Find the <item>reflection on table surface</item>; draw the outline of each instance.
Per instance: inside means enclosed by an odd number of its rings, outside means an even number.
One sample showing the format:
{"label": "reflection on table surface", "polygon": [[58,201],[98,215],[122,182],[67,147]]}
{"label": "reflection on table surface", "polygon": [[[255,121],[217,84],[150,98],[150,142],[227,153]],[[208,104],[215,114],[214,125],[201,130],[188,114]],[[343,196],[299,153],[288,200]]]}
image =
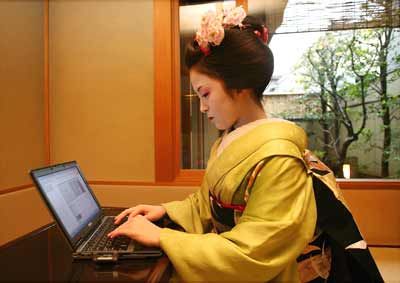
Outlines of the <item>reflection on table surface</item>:
{"label": "reflection on table surface", "polygon": [[77,281],[81,282],[84,281],[118,281],[141,282],[164,282],[168,281],[167,272],[169,263],[168,258],[164,256],[158,259],[140,260],[127,260],[121,261],[115,264],[104,264],[100,265],[90,261],[72,263],[71,273],[71,277],[66,280],[74,282]]}

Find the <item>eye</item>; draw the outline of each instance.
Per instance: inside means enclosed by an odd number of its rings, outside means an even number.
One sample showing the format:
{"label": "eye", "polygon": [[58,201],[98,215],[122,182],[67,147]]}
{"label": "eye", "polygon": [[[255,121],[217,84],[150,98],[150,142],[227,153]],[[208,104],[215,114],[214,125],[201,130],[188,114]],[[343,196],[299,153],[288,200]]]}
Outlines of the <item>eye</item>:
{"label": "eye", "polygon": [[209,94],[209,92],[205,92],[207,93],[201,94],[201,97],[206,98]]}

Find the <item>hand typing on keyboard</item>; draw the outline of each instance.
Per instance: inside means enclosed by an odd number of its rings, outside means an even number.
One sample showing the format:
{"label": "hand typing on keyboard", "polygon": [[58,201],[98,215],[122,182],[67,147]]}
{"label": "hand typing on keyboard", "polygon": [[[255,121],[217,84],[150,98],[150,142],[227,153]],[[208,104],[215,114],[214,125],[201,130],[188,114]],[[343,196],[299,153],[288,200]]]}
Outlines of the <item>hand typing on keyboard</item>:
{"label": "hand typing on keyboard", "polygon": [[157,226],[150,221],[143,215],[137,215],[133,217],[130,217],[127,221],[119,226],[114,230],[107,235],[112,239],[119,236],[126,236],[133,239],[138,242],[142,244],[147,246],[160,247],[160,236],[161,228]]}
{"label": "hand typing on keyboard", "polygon": [[160,205],[138,205],[133,207],[126,209],[116,216],[115,219],[114,223],[119,224],[122,220],[126,218],[126,217],[131,218],[135,217],[137,215],[142,215],[144,216],[149,220],[154,222],[162,218],[166,213],[166,211],[164,207]]}

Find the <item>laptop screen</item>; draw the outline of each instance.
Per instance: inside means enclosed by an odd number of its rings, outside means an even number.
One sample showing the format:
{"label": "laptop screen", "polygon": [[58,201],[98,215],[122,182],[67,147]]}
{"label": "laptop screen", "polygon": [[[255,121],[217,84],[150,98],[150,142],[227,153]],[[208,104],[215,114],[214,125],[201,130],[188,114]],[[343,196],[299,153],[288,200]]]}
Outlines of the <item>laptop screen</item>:
{"label": "laptop screen", "polygon": [[82,177],[79,170],[76,165],[74,166],[67,166],[61,170],[57,170],[57,166],[54,171],[46,172],[49,174],[38,174],[35,178],[47,202],[51,207],[52,211],[61,223],[64,229],[72,240],[78,233],[87,227],[101,212],[101,210],[99,206]]}

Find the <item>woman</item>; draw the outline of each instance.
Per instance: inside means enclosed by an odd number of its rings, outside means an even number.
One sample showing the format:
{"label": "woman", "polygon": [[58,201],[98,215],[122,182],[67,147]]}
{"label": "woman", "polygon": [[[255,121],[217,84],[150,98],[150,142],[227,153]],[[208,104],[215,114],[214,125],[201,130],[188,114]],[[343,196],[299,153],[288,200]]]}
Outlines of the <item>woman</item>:
{"label": "woman", "polygon": [[[317,218],[317,211],[313,188],[313,178],[303,156],[308,143],[304,131],[291,122],[268,118],[262,106],[263,93],[271,78],[273,70],[273,55],[267,45],[268,31],[262,23],[246,15],[241,6],[223,13],[208,12],[203,16],[200,29],[187,49],[185,61],[189,70],[191,83],[200,100],[200,109],[217,128],[224,131],[223,136],[216,141],[212,148],[201,189],[182,201],[169,202],[160,206],[139,205],[126,210],[116,217],[116,224],[129,215],[129,220],[110,233],[110,237],[126,235],[146,245],[161,247],[175,267],[177,279],[184,281],[223,281],[298,282],[300,279],[296,260],[314,236]],[[151,222],[166,216],[181,227],[183,231],[157,227]],[[316,272],[305,279],[309,281],[319,276]]]}

